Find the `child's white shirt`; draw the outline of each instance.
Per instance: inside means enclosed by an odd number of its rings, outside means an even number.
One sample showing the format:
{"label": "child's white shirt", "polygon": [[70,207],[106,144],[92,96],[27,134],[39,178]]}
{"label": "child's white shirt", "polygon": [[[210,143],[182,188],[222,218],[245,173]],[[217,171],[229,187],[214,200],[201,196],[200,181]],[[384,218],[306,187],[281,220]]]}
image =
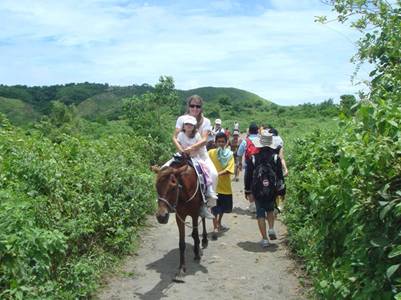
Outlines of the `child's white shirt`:
{"label": "child's white shirt", "polygon": [[[181,132],[179,132],[177,136],[177,140],[182,147],[184,149],[185,149],[195,144],[201,140],[202,140],[202,138],[198,131],[193,138],[188,137],[182,130]],[[192,151],[191,151],[190,155],[192,158],[196,158],[205,159],[206,154],[207,155],[205,147],[201,147],[196,150]]]}

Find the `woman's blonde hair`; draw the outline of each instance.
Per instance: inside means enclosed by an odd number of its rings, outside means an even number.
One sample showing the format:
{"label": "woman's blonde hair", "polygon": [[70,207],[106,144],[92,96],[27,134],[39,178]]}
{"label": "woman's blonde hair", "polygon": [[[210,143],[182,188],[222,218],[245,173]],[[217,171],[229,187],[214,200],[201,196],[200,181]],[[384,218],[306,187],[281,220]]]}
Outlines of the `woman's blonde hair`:
{"label": "woman's blonde hair", "polygon": [[201,125],[203,122],[203,98],[198,95],[192,95],[187,98],[187,107],[186,114],[189,114],[190,110],[190,103],[191,105],[192,101],[196,101],[198,104],[202,106],[200,114],[196,117],[197,121],[197,123],[196,128],[198,129]]}

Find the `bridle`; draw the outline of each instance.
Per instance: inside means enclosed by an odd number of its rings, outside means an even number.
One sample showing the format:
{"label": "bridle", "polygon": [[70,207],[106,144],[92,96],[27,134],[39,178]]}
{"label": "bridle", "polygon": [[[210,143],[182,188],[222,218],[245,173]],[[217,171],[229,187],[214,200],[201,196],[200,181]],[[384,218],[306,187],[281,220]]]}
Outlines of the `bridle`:
{"label": "bridle", "polygon": [[[176,190],[177,190],[176,195],[176,199],[173,205],[167,200],[165,196],[164,197],[158,194],[158,196],[157,200],[163,202],[167,206],[170,213],[176,212],[176,208],[178,204],[179,200],[180,193],[182,190],[183,186],[180,184],[178,184]],[[194,199],[199,189],[200,183],[199,184],[199,180],[197,177],[197,183],[195,191],[191,197],[185,201],[184,202],[185,205],[187,203]]]}

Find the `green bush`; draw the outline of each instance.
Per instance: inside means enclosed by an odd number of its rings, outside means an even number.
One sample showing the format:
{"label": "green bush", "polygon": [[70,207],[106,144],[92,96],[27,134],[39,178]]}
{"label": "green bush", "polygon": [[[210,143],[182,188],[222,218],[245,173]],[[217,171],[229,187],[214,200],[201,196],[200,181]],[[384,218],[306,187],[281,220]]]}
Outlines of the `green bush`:
{"label": "green bush", "polygon": [[315,279],[316,292],[326,299],[350,298],[355,299],[390,299],[396,295],[401,296],[401,274],[400,269],[401,247],[401,225],[399,221],[401,217],[401,110],[395,101],[389,99],[385,102],[363,104],[352,122],[346,123],[338,132],[327,134],[317,132],[304,140],[298,140],[291,156],[292,176],[288,212],[286,217],[292,244],[305,259],[308,269]]}
{"label": "green bush", "polygon": [[136,230],[146,215],[154,210],[153,176],[148,169],[151,158],[151,143],[145,138],[133,135],[116,134],[95,140],[63,134],[59,138],[58,143],[54,143],[39,132],[32,131],[28,137],[11,126],[3,119],[0,134],[0,298],[9,299],[79,298],[88,296],[96,285],[101,268],[112,256],[121,255],[128,252],[136,235]]}

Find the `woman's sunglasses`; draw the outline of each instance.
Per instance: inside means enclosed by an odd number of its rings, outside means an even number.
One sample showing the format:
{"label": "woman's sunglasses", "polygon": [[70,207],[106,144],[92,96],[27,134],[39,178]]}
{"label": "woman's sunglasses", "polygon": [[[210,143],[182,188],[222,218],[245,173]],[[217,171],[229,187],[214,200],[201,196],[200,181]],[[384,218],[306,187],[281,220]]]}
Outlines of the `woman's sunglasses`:
{"label": "woman's sunglasses", "polygon": [[198,108],[199,109],[203,107],[200,105],[194,105],[192,104],[188,106],[191,108]]}

